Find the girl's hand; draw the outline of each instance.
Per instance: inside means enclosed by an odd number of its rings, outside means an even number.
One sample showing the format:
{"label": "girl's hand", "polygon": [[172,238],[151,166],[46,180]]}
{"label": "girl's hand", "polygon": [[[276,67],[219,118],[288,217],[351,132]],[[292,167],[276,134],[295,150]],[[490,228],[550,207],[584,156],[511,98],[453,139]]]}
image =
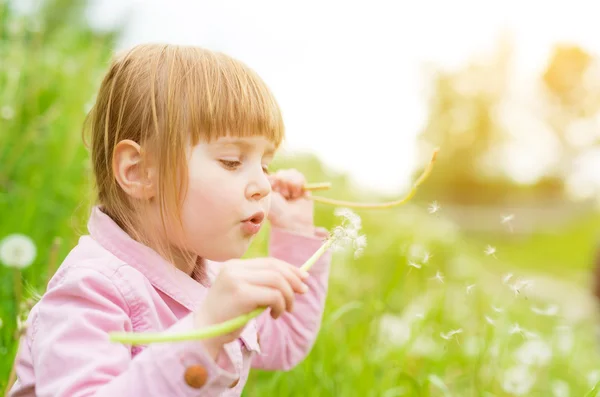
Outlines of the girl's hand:
{"label": "girl's hand", "polygon": [[[271,307],[271,316],[276,319],[285,311],[292,311],[295,298],[294,294],[307,292],[308,288],[303,281],[308,277],[307,273],[292,265],[274,258],[256,258],[258,259],[232,260],[223,263],[222,268],[210,289],[205,299],[195,314],[195,325],[200,328],[220,323],[251,312],[257,308],[266,307]],[[202,341],[214,359],[223,345],[239,337],[244,327],[241,327],[231,333]]]}
{"label": "girl's hand", "polygon": [[273,193],[271,201],[271,208],[268,217],[269,220],[274,227],[282,228],[302,233],[310,234],[314,234],[314,202],[308,197],[310,193],[304,190],[304,186],[306,182],[304,175],[295,169],[288,169],[286,170],[281,170],[269,176],[271,183]]}

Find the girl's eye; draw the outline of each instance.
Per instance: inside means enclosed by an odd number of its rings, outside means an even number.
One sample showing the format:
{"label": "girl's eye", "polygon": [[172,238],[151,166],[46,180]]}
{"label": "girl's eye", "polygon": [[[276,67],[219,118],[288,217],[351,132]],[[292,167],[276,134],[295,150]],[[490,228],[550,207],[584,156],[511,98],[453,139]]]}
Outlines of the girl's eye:
{"label": "girl's eye", "polygon": [[240,161],[228,160],[219,160],[224,167],[228,169],[233,170],[240,166],[241,164],[241,162]]}
{"label": "girl's eye", "polygon": [[267,165],[264,165],[263,168],[263,172],[267,175],[271,174],[270,173],[269,168]]}

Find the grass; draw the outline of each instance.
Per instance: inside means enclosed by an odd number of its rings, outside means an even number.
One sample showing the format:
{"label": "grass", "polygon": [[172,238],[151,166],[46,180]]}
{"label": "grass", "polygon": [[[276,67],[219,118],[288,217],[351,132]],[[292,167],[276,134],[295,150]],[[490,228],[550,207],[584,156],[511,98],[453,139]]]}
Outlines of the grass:
{"label": "grass", "polygon": [[[498,235],[469,235],[445,218],[443,212],[431,214],[417,201],[404,207],[378,211],[359,211],[369,243],[363,257],[335,255],[322,329],[310,356],[291,372],[253,371],[245,390],[245,396],[279,395],[442,396],[507,396],[519,394],[509,390],[530,388],[524,395],[557,396],[567,387],[571,396],[592,394],[600,375],[594,315],[572,316],[578,302],[559,293],[537,294],[535,284],[516,293],[511,287],[520,275],[535,271],[555,278],[584,283],[596,237],[597,216],[575,221],[559,234],[538,232],[520,241]],[[68,24],[72,1],[53,1],[57,15],[50,12],[28,17],[15,16],[5,5],[0,5],[0,182],[0,238],[13,233],[25,233],[36,242],[38,253],[35,263],[21,274],[29,288],[43,293],[47,276],[52,273],[52,256],[60,262],[84,232],[89,201],[88,157],[80,136],[81,125],[108,58],[112,38],[96,35],[80,24],[76,11]],[[17,313],[12,272],[0,265],[0,387],[4,387],[16,349],[14,337]],[[320,194],[338,198],[372,201],[378,198],[352,188],[345,175],[331,173],[312,157],[277,158],[275,167],[294,167],[302,170],[310,181],[331,181],[334,189]],[[316,204],[317,224],[330,228],[336,223],[332,207]],[[266,254],[266,235],[263,231],[246,256]],[[554,304],[560,308],[556,315],[542,316],[532,310]],[[483,253],[487,243],[497,247],[496,256]],[[507,283],[502,280],[508,271],[515,274]],[[433,256],[423,264],[426,251]],[[54,250],[57,237],[63,242]]]}

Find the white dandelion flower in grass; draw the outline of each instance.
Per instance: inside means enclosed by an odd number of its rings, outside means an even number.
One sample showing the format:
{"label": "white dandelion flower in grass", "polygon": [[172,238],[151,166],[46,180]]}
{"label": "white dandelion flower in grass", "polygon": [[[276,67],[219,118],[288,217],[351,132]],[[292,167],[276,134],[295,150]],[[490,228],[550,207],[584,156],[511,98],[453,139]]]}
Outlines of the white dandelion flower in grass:
{"label": "white dandelion flower in grass", "polygon": [[0,262],[6,266],[12,268],[23,269],[31,265],[35,259],[37,254],[36,246],[30,237],[22,234],[13,234],[4,238],[0,243]]}
{"label": "white dandelion flower in grass", "polygon": [[517,360],[521,363],[526,365],[541,366],[545,365],[552,359],[552,349],[550,345],[541,339],[526,340],[514,353]]}
{"label": "white dandelion flower in grass", "polygon": [[554,380],[551,382],[551,386],[552,392],[554,397],[569,397],[570,395],[570,391],[569,384],[563,380],[557,379],[558,380]]}
{"label": "white dandelion flower in grass", "polygon": [[0,108],[0,117],[1,117],[6,120],[9,120],[15,117],[15,112],[14,108],[8,105],[5,105]]}
{"label": "white dandelion flower in grass", "polygon": [[502,388],[507,392],[517,396],[526,395],[528,394],[535,383],[536,379],[535,373],[532,372],[530,367],[523,364],[521,364],[510,368],[504,372],[502,380]]}
{"label": "white dandelion flower in grass", "polygon": [[441,208],[437,201],[433,201],[430,205],[429,204],[428,211],[430,214],[434,214],[438,212]]}

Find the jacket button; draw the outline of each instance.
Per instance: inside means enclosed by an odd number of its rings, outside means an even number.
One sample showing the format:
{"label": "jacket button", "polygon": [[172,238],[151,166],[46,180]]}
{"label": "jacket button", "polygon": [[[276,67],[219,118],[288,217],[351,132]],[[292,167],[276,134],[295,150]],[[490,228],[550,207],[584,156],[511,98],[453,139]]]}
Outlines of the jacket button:
{"label": "jacket button", "polygon": [[207,370],[203,366],[199,365],[194,365],[187,368],[185,372],[185,376],[184,377],[186,382],[189,386],[193,388],[198,389],[205,385],[207,380],[208,376]]}
{"label": "jacket button", "polygon": [[233,389],[234,388],[237,386],[240,380],[240,378],[238,378],[233,382],[231,382],[233,383],[229,385],[229,388]]}

